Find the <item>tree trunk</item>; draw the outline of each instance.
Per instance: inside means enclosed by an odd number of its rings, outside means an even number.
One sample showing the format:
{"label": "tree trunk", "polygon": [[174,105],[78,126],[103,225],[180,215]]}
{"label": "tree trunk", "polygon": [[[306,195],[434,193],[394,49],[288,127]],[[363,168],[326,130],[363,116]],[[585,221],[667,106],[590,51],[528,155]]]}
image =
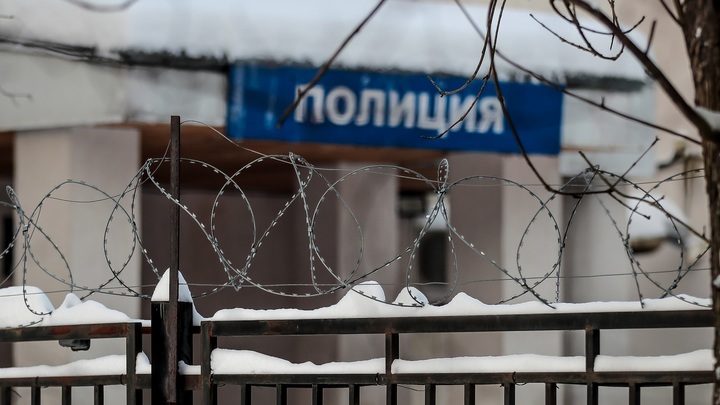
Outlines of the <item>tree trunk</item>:
{"label": "tree trunk", "polygon": [[[679,16],[682,26],[693,76],[695,92],[695,104],[713,111],[720,111],[720,0],[685,0]],[[710,261],[713,308],[716,317],[714,349],[717,369],[717,361],[720,357],[720,288],[716,280],[720,281],[720,130],[712,128],[701,132],[705,169],[706,189],[709,201],[709,206],[711,237]],[[713,397],[713,404],[720,405],[720,382],[716,374],[716,379]]]}
{"label": "tree trunk", "polygon": [[[709,141],[703,141],[703,148],[705,167],[705,178],[707,183],[706,187],[709,200],[710,211],[711,241],[710,255],[711,263],[711,283],[713,308],[715,315],[714,353],[716,361],[715,366],[717,370],[718,365],[716,360],[720,358],[720,315],[720,290],[716,281],[720,275],[719,266],[718,266],[720,239],[720,205],[719,201],[720,197],[720,163],[718,157],[720,150],[717,142]],[[713,404],[720,405],[720,382],[717,377],[717,372],[713,397]]]}

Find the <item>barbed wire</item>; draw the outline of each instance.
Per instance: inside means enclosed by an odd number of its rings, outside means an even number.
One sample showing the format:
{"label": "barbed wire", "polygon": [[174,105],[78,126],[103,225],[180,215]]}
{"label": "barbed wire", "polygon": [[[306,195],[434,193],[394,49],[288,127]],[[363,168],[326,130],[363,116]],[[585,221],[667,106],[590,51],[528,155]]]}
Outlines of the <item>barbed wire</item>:
{"label": "barbed wire", "polygon": [[[663,199],[654,195],[662,185],[703,176],[701,168],[675,174],[659,181],[636,183],[625,177],[591,167],[559,186],[560,190],[580,189],[566,219],[561,222],[551,208],[559,193],[543,197],[531,190],[531,186],[498,176],[474,175],[451,180],[449,160],[440,160],[435,180],[406,167],[381,164],[341,171],[331,168],[338,176],[330,178],[328,168],[317,167],[302,157],[292,153],[267,155],[245,148],[258,156],[230,174],[207,162],[186,158],[181,159],[182,165],[194,165],[225,180],[213,199],[208,222],[201,221],[202,215],[171,196],[157,177],[158,169],[169,162],[168,156],[148,159],[128,182],[124,190],[113,195],[83,181],[69,179],[52,188],[32,210],[26,210],[12,188],[6,188],[9,201],[0,204],[14,212],[17,225],[0,256],[7,260],[13,250],[19,255],[12,265],[11,275],[0,283],[0,287],[9,286],[13,273],[20,277],[26,306],[33,314],[41,316],[49,313],[34,308],[28,299],[33,293],[27,291],[36,270],[65,287],[51,292],[81,292],[81,300],[97,294],[149,299],[141,290],[146,286],[127,283],[123,275],[136,255],[141,255],[158,279],[161,275],[142,239],[137,211],[142,186],[152,187],[181,209],[210,247],[227,281],[219,283],[191,282],[187,285],[210,288],[193,297],[199,299],[229,288],[239,291],[246,285],[273,295],[288,297],[317,297],[348,289],[393,267],[404,268],[404,284],[400,284],[409,294],[415,303],[394,303],[359,290],[353,290],[369,299],[393,305],[411,306],[440,305],[446,302],[463,287],[477,283],[508,282],[518,286],[520,291],[498,301],[504,303],[526,296],[550,306],[561,300],[561,282],[568,279],[631,276],[640,302],[644,299],[640,278],[644,279],[660,291],[662,297],[672,296],[695,305],[703,304],[676,292],[687,274],[708,269],[699,266],[707,248],[688,261],[686,254],[686,225],[663,207]],[[414,180],[424,185],[434,201],[412,241],[387,260],[368,267],[365,256],[367,237],[378,238],[368,234],[343,191],[343,184],[361,176],[386,176]],[[464,187],[514,188],[535,205],[518,241],[513,264],[503,263],[492,256],[498,253],[479,246],[456,225],[449,214],[448,198],[452,191]],[[83,205],[108,204],[108,215],[103,227],[102,249],[107,273],[105,280],[90,286],[72,265],[60,245],[44,227],[43,208],[51,202]],[[563,275],[562,261],[573,224],[581,204],[588,199],[596,199],[624,249],[630,268],[630,272],[596,275]],[[309,282],[263,282],[253,273],[259,252],[273,247],[269,237],[288,216],[292,206],[300,206],[306,229]],[[672,237],[678,246],[677,265],[660,271],[644,269],[631,246],[630,228],[633,221],[649,218],[645,207],[652,207],[671,223]],[[240,180],[249,169],[268,162],[282,163],[290,167],[296,186],[275,216],[260,218]],[[330,201],[334,201],[347,216],[358,241],[355,259],[349,269],[335,267],[318,241],[318,226]],[[420,279],[416,268],[421,244],[436,221],[443,223],[449,249],[450,279],[446,282],[429,282]],[[250,239],[245,258],[235,263],[230,259],[226,245],[237,251],[236,243],[219,240],[218,224],[224,221],[219,213],[223,195],[238,196],[249,227]],[[556,246],[554,257],[538,275],[538,264],[530,272],[524,268],[525,247],[538,234]],[[462,273],[457,249],[471,251],[479,263],[484,263],[497,272],[498,278],[480,279]],[[602,195],[585,192],[610,183],[615,187],[634,193],[635,197],[622,201],[616,197],[603,200]],[[430,285],[441,286],[444,292],[430,303],[418,294],[415,288]],[[68,198],[61,193],[70,186],[87,190],[92,197]],[[129,240],[126,252],[117,252],[119,245],[111,243],[111,236],[119,233]],[[617,218],[608,205],[613,201],[627,209],[627,217]],[[555,281],[552,296],[543,295],[538,288],[549,280]],[[50,261],[45,253],[39,253],[41,244],[47,245],[59,268],[45,264]],[[657,280],[656,275],[673,274],[672,282],[665,284]],[[316,188],[312,199],[309,192],[311,185]],[[262,227],[261,220],[269,220],[269,225]],[[384,287],[398,284],[383,282]]]}
{"label": "barbed wire", "polygon": [[[627,273],[613,273],[597,274],[575,275],[562,275],[558,278],[569,280],[599,278],[628,277],[635,276],[631,271]],[[492,279],[480,279],[457,282],[459,287],[477,284],[504,282],[514,282],[514,280],[506,278],[496,278]],[[57,294],[66,294],[76,290],[66,289],[58,289],[38,291],[36,292],[29,291],[25,293],[27,296]],[[272,287],[312,287],[312,283],[265,283],[264,285]],[[209,283],[187,282],[183,284],[192,287],[220,287],[225,285],[225,283]],[[413,282],[412,286],[416,287],[437,285],[440,286],[447,286],[452,284],[445,282]],[[406,286],[406,283],[382,282],[377,282],[378,285],[384,287],[391,287]],[[660,274],[677,273],[676,269],[668,270],[645,271],[649,274]],[[709,272],[710,268],[706,267],[698,268],[685,269],[688,273],[699,272]],[[156,287],[156,284],[140,284],[131,286],[133,288],[139,289]],[[124,287],[111,287],[105,287],[96,293],[104,294],[107,291],[115,289],[126,288]],[[3,297],[23,297],[23,292],[13,294],[4,294]],[[545,277],[537,276],[528,276],[527,280],[543,279]],[[319,285],[328,287],[334,284],[328,284],[318,283]],[[247,285],[248,289],[254,286]]]}

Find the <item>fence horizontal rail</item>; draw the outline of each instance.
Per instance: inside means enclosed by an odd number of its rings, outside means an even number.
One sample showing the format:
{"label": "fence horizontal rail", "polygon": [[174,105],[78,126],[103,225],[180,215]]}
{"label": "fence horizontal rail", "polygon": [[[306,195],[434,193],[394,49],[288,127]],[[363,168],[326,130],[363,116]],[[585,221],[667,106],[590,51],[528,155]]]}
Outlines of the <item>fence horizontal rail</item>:
{"label": "fence horizontal rail", "polygon": [[[474,386],[501,385],[506,404],[515,404],[515,386],[526,384],[543,384],[546,388],[546,404],[557,404],[556,388],[560,383],[587,386],[587,404],[598,404],[598,386],[625,386],[630,392],[630,403],[639,403],[641,387],[672,386],[674,404],[684,404],[684,386],[714,382],[713,370],[660,370],[634,371],[610,368],[596,369],[595,362],[600,353],[600,330],[646,329],[712,328],[715,316],[710,309],[676,311],[641,311],[612,313],[555,313],[427,317],[268,320],[212,320],[203,322],[201,328],[193,328],[193,332],[201,332],[201,370],[183,376],[185,390],[202,390],[204,404],[216,404],[218,385],[236,385],[241,387],[240,404],[251,404],[253,387],[276,388],[278,404],[288,403],[287,388],[312,390],[313,404],[321,404],[324,389],[347,389],[350,404],[358,404],[362,387],[384,386],[387,392],[386,404],[397,404],[397,388],[401,385],[425,387],[426,403],[434,404],[438,386],[463,386],[465,391],[465,404],[475,404]],[[560,360],[572,365],[567,369],[555,367],[552,371],[531,368],[509,371],[494,367],[479,372],[467,371],[458,372],[423,366],[422,372],[405,371],[404,366],[418,366],[400,357],[400,334],[462,333],[475,332],[567,331],[585,331],[585,355],[572,358],[546,355],[538,364]],[[382,335],[385,340],[385,357],[372,363],[368,372],[266,373],[214,372],[211,364],[213,351],[218,349],[218,337],[321,335],[357,335]],[[110,324],[40,326],[0,330],[0,342],[11,342],[121,338],[126,340],[126,372],[109,375],[76,375],[12,376],[0,377],[0,404],[10,403],[9,389],[13,387],[30,387],[33,400],[40,404],[41,387],[62,387],[63,403],[72,398],[71,386],[95,386],[95,403],[104,403],[103,388],[108,385],[127,385],[128,404],[141,403],[143,389],[152,388],[151,376],[147,374],[136,375],[136,357],[142,350],[141,334],[150,332],[149,328],[134,322]],[[492,364],[504,356],[475,358]]]}
{"label": "fence horizontal rail", "polygon": [[65,325],[43,326],[34,326],[15,328],[0,329],[0,342],[18,342],[87,339],[122,338],[128,337],[133,334],[137,333],[136,329],[141,328],[141,323],[131,323],[93,324]]}
{"label": "fence horizontal rail", "polygon": [[594,329],[642,329],[708,327],[713,325],[714,316],[711,310],[614,312],[610,313],[556,313],[489,315],[434,317],[374,318],[265,320],[234,320],[205,322],[211,336],[301,335],[342,334],[417,333],[440,333],[523,331],[579,330]]}
{"label": "fence horizontal rail", "polygon": [[[313,399],[319,387],[346,387],[351,398],[359,398],[359,387],[374,385],[386,386],[388,405],[397,404],[397,385],[425,386],[426,403],[435,403],[436,387],[442,385],[466,386],[466,404],[473,404],[475,400],[470,388],[479,385],[499,384],[505,387],[505,404],[515,404],[515,385],[534,383],[546,385],[546,404],[557,404],[557,396],[554,391],[558,384],[586,385],[587,389],[587,404],[598,404],[598,386],[626,386],[630,391],[631,404],[639,403],[640,387],[669,386],[673,387],[673,403],[684,403],[684,389],[686,385],[711,383],[715,380],[713,370],[661,370],[633,371],[627,370],[595,371],[595,360],[600,353],[600,330],[646,329],[711,328],[714,324],[714,314],[710,309],[697,310],[571,313],[510,314],[436,317],[258,320],[211,320],[202,323],[202,349],[201,372],[204,404],[216,404],[218,384],[242,386],[247,405],[251,402],[250,386],[278,386],[278,405],[287,399],[281,393],[289,387],[313,389]],[[400,334],[537,331],[569,331],[573,330],[585,331],[585,356],[572,360],[572,371],[554,369],[523,371],[444,372],[439,368],[430,372],[409,372],[395,371],[393,367],[409,361],[400,360]],[[212,352],[218,348],[218,337],[227,337],[283,335],[350,335],[354,334],[379,334],[385,336],[385,368],[375,373],[356,374],[312,373],[274,373],[212,372]],[[558,361],[569,358],[557,356]],[[547,356],[547,361],[552,362],[552,356]],[[494,362],[502,355],[489,360]]]}

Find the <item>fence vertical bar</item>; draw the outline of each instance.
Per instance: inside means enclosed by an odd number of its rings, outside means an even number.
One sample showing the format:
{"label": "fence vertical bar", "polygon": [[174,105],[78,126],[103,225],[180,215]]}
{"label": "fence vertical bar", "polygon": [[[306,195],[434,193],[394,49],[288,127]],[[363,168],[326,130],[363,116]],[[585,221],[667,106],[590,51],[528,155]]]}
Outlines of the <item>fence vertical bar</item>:
{"label": "fence vertical bar", "polygon": [[436,404],[436,400],[437,388],[435,384],[426,384],[425,387],[425,405],[434,405]]}
{"label": "fence vertical bar", "polygon": [[[240,387],[240,405],[251,405],[252,397],[252,386],[247,384],[241,384]],[[204,403],[204,405],[207,405],[207,403]],[[215,398],[217,398],[216,395]]]}
{"label": "fence vertical bar", "polygon": [[37,386],[33,386],[32,388],[31,386],[31,404],[34,405],[41,405],[41,387]]}
{"label": "fence vertical bar", "polygon": [[629,383],[628,387],[629,389],[629,402],[627,402],[631,405],[640,405],[641,403],[641,398],[640,385],[639,385],[635,383]]}
{"label": "fence vertical bar", "polygon": [[464,387],[464,405],[474,405],[476,401],[476,397],[475,384],[465,384]]}
{"label": "fence vertical bar", "polygon": [[94,387],[94,404],[97,405],[104,405],[104,386],[102,385],[97,385],[95,386]]}
{"label": "fence vertical bar", "polygon": [[283,384],[277,384],[276,387],[276,404],[279,405],[287,405],[287,386]]}
{"label": "fence vertical bar", "polygon": [[504,391],[504,405],[515,405],[515,389],[516,387],[514,383],[503,383]]}
{"label": "fence vertical bar", "polygon": [[0,404],[3,405],[9,405],[11,404],[11,400],[12,388],[7,386],[5,386],[1,388],[0,395]]}
{"label": "fence vertical bar", "polygon": [[137,374],[137,356],[142,350],[142,325],[139,323],[132,323],[128,325],[129,330],[126,339],[126,351],[127,399],[127,405],[137,405],[142,403],[142,390],[138,389]]}
{"label": "fence vertical bar", "polygon": [[673,405],[685,405],[685,384],[675,381],[677,382],[673,382]]}
{"label": "fence vertical bar", "polygon": [[546,383],[545,386],[545,404],[548,405],[556,405],[557,403],[557,384],[555,383]]}
{"label": "fence vertical bar", "polygon": [[[201,368],[203,400],[203,405],[215,405],[217,402],[217,387],[212,381],[212,366],[211,362],[213,350],[217,348],[217,337],[212,335],[212,323],[208,322],[203,322],[201,325]],[[245,386],[244,384],[241,387],[242,390]]]}
{"label": "fence vertical bar", "polygon": [[313,384],[312,387],[312,404],[315,405],[323,405],[323,387],[317,384]]}
{"label": "fence vertical bar", "polygon": [[60,389],[62,390],[61,395],[61,401],[62,405],[71,405],[72,403],[72,387],[68,386],[64,386]]}
{"label": "fence vertical bar", "polygon": [[348,387],[348,405],[359,405],[360,403],[360,386],[354,384],[350,384]]}
{"label": "fence vertical bar", "polygon": [[587,381],[587,405],[598,405],[598,386],[595,381],[594,364],[596,358],[600,351],[600,330],[592,328],[587,328],[585,336],[585,353]]}
{"label": "fence vertical bar", "polygon": [[387,332],[385,342],[385,363],[387,381],[386,384],[386,405],[397,405],[397,385],[392,383],[392,363],[399,358],[399,336],[397,333]]}

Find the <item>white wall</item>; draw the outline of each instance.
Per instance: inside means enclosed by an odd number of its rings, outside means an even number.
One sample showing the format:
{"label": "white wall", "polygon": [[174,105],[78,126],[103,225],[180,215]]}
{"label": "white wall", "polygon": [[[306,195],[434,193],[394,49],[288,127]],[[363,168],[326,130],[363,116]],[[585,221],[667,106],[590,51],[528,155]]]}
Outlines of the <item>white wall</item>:
{"label": "white wall", "polygon": [[161,68],[132,68],[92,64],[49,56],[0,51],[0,71],[7,80],[0,81],[3,91],[17,96],[13,97],[0,96],[0,131],[25,130],[130,122],[166,124],[170,115],[179,115],[186,119],[195,119],[213,126],[225,125],[226,103],[226,79],[224,74],[215,72],[192,72]]}
{"label": "white wall", "polygon": [[18,97],[0,97],[0,131],[34,129],[123,122],[127,96],[124,86],[124,70],[112,67],[86,64],[50,56],[44,56],[0,51],[0,70],[5,78],[13,78],[1,82],[3,90],[12,93],[28,95],[32,98]]}

